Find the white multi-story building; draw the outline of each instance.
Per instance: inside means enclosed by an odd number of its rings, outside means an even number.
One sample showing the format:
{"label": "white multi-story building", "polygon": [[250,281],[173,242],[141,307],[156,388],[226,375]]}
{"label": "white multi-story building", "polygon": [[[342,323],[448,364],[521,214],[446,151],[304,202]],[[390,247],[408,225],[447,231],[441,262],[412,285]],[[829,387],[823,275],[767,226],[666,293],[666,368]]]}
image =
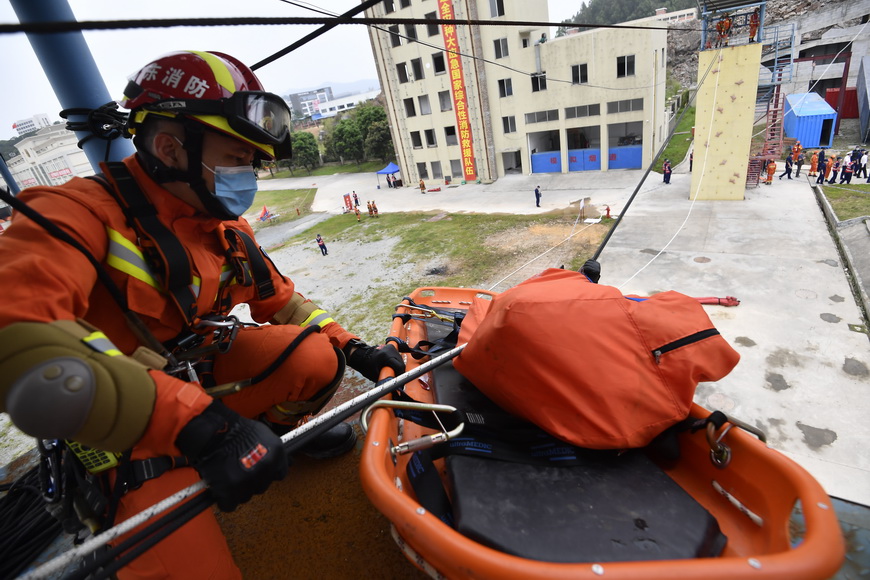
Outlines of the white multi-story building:
{"label": "white multi-story building", "polygon": [[39,114],[30,118],[17,121],[11,127],[16,130],[19,136],[34,132],[44,127],[47,127],[52,124],[49,118],[46,114]]}
{"label": "white multi-story building", "polygon": [[95,174],[83,150],[78,148],[76,135],[61,124],[46,127],[23,139],[15,145],[20,154],[7,160],[7,164],[13,177],[21,189],[37,185],[59,185],[68,181],[75,176],[83,177]]}
{"label": "white multi-story building", "polygon": [[332,87],[323,87],[318,89],[297,93],[291,94],[284,98],[290,103],[290,108],[295,112],[301,115],[302,118],[312,116],[319,113],[321,104],[333,99]]}
{"label": "white multi-story building", "polygon": [[381,93],[380,89],[372,91],[338,98],[319,103],[319,113],[312,116],[316,119],[334,117],[339,114],[353,109],[360,103],[367,102],[376,99]]}
{"label": "white multi-story building", "polygon": [[664,112],[667,30],[645,29],[661,24],[653,21],[628,29],[597,29],[548,40],[548,29],[533,26],[463,25],[463,20],[548,21],[547,0],[385,0],[366,12],[368,16],[457,20],[457,25],[399,25],[370,27],[370,35],[381,84],[385,93],[398,163],[409,181],[416,178],[491,181],[512,172],[537,173],[639,168],[650,163],[667,132]]}

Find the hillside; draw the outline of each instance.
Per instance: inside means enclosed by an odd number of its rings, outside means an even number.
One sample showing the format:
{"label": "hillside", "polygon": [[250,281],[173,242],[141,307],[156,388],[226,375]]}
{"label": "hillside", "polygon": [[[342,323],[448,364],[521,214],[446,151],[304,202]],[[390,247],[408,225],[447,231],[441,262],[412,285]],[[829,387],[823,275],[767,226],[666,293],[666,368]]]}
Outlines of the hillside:
{"label": "hillside", "polygon": [[[699,22],[691,21],[674,25],[668,35],[668,70],[679,83],[686,88],[693,85],[697,82],[697,53],[701,40]],[[770,0],[767,4],[766,20],[767,24],[791,20],[807,16],[815,12],[822,11],[827,7],[844,4],[849,0],[817,0],[810,4],[797,3],[785,0]],[[804,39],[819,38],[832,27],[818,29],[813,32],[810,38]],[[841,23],[843,28],[860,22],[860,18],[856,18],[854,21]]]}

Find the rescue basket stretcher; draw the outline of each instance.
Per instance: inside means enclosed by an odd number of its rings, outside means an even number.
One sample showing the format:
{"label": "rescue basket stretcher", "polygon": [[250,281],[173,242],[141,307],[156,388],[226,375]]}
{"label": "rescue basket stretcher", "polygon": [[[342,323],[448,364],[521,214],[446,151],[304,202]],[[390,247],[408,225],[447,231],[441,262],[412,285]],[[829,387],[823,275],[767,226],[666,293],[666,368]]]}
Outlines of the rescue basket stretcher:
{"label": "rescue basket stretcher", "polygon": [[[752,578],[822,579],[832,576],[843,562],[844,542],[831,500],[817,482],[791,459],[768,447],[736,420],[695,432],[679,433],[680,459],[666,465],[641,449],[618,454],[578,449],[579,461],[570,467],[552,467],[450,454],[431,463],[453,511],[447,519],[420,504],[431,505],[431,484],[418,494],[412,484],[422,452],[468,438],[461,424],[430,428],[396,416],[390,406],[401,406],[411,412],[435,403],[434,412],[442,415],[455,408],[479,409],[492,404],[447,362],[406,385],[403,392],[416,402],[381,400],[362,414],[366,434],[360,466],[361,482],[370,501],[392,522],[394,538],[412,562],[433,577],[486,579],[529,578],[717,579]],[[390,334],[413,346],[422,341],[434,342],[451,330],[446,322],[454,313],[467,311],[474,297],[494,297],[492,292],[471,289],[430,287],[416,289],[396,310]],[[803,515],[806,529],[801,534],[789,522],[796,509]],[[694,403],[690,416],[702,420],[712,413]],[[407,371],[427,361],[406,355]]]}

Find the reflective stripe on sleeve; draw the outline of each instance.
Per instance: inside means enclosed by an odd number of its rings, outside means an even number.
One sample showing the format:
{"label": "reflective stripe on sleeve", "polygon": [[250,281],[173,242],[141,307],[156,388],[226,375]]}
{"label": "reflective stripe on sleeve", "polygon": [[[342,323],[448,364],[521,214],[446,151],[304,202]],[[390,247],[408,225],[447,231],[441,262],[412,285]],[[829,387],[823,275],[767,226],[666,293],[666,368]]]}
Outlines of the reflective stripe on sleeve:
{"label": "reflective stripe on sleeve", "polygon": [[300,326],[306,326],[315,325],[322,328],[326,325],[334,321],[334,319],[325,311],[321,309],[317,309],[312,312],[306,320],[301,323]]}
{"label": "reflective stripe on sleeve", "polygon": [[160,291],[164,290],[153,275],[142,253],[136,246],[117,231],[107,227],[109,242],[107,261],[108,265],[151,286]]}
{"label": "reflective stripe on sleeve", "polygon": [[123,354],[108,338],[103,332],[97,331],[81,339],[83,342],[95,351],[100,352],[109,356],[123,356]]}

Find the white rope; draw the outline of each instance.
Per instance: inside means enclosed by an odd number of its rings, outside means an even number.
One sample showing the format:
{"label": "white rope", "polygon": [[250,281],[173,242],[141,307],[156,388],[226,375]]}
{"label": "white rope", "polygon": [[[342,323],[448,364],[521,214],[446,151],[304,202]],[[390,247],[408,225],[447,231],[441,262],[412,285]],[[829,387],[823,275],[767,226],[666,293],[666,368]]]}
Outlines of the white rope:
{"label": "white rope", "polygon": [[[199,481],[129,518],[123,522],[90,539],[21,577],[20,580],[30,580],[50,578],[71,564],[79,562],[82,558],[95,550],[188,498],[204,490],[207,486],[204,481]],[[346,418],[367,402],[377,400],[400,386],[425,374],[434,368],[458,356],[465,347],[464,343],[399,376],[395,377],[293,429],[282,437],[282,442],[287,443],[303,435],[314,428],[335,418]]]}
{"label": "white rope", "polygon": [[[616,288],[621,289],[643,271],[659,257],[671,244],[677,237],[684,228],[691,215],[703,182],[706,171],[707,161],[710,149],[709,144],[709,133],[708,136],[708,143],[705,149],[701,173],[698,182],[698,187],[683,221],[674,234],[661,250],[631,276]],[[710,123],[709,127],[711,134],[716,110],[716,106],[718,95],[719,80],[721,76],[721,70],[716,73],[716,83],[714,87],[713,104],[711,108]],[[711,62],[710,68],[718,61],[721,64],[723,57],[721,48],[720,47],[718,57]]]}
{"label": "white rope", "polygon": [[580,234],[593,225],[594,224],[589,224],[578,232],[572,233],[564,239],[548,249],[528,261],[491,286],[488,290],[492,290],[516,273],[566,242],[573,237]]}

